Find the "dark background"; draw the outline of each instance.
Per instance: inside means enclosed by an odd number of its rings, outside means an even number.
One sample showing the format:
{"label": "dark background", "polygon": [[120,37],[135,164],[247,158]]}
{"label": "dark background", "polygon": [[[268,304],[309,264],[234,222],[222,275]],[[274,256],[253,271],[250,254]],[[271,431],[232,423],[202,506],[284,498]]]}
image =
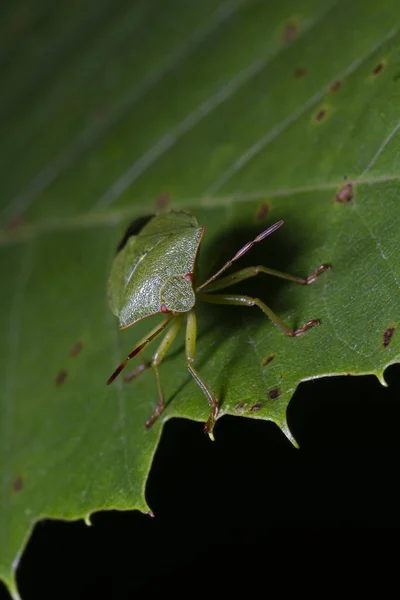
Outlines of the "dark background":
{"label": "dark background", "polygon": [[[398,464],[398,431],[400,419],[400,365],[386,370],[387,390],[373,376],[328,378],[301,384],[289,407],[289,425],[300,445],[300,450],[294,449],[275,425],[252,419],[225,417],[217,423],[215,444],[203,434],[201,424],[175,418],[166,424],[148,482],[147,499],[156,516],[151,518],[138,512],[103,512],[94,515],[92,528],[81,522],[44,521],[38,524],[23,556],[18,571],[18,584],[23,600],[55,598],[140,598],[158,594],[171,595],[183,590],[185,596],[208,595],[214,591],[232,595],[236,592],[239,580],[245,584],[248,596],[255,597],[261,584],[264,596],[277,585],[283,594],[291,586],[309,591],[322,576],[321,597],[325,597],[332,585],[351,580],[359,592],[370,585],[371,577],[378,577],[381,586],[387,579],[386,575],[397,572],[399,511]],[[385,577],[379,565],[384,559]],[[2,587],[0,597],[8,598]]]}

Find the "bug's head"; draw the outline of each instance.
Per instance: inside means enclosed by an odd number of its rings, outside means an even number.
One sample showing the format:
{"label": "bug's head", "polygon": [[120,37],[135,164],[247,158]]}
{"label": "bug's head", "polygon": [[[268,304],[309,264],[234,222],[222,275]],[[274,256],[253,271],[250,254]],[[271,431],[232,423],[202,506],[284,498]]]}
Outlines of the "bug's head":
{"label": "bug's head", "polygon": [[161,289],[161,299],[168,311],[179,313],[188,312],[195,304],[195,294],[193,288],[193,275],[191,274],[181,276],[174,276],[169,278]]}

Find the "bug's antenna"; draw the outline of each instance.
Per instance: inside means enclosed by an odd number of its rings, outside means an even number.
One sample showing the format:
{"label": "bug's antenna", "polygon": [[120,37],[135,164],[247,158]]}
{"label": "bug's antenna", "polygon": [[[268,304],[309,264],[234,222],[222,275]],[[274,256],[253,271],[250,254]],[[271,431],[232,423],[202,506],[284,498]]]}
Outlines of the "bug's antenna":
{"label": "bug's antenna", "polygon": [[124,368],[130,359],[131,359],[141,352],[145,346],[149,343],[163,331],[167,326],[175,317],[175,315],[173,315],[162,323],[160,327],[142,343],[133,350],[127,357],[117,368],[108,380],[106,385],[110,385],[120,373]]}
{"label": "bug's antenna", "polygon": [[241,257],[249,250],[253,247],[255,243],[260,242],[274,232],[284,224],[283,220],[276,223],[260,234],[253,240],[245,244],[235,255],[232,259],[226,262],[224,266],[204,283],[195,290],[198,291],[206,286],[213,281],[228,268],[232,265],[232,263]]}

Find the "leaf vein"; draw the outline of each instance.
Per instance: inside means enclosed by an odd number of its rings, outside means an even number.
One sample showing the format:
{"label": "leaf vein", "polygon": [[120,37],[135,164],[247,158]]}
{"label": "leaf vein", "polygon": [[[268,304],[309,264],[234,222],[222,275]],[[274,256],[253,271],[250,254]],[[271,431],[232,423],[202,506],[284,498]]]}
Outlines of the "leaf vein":
{"label": "leaf vein", "polygon": [[[240,156],[205,190],[204,195],[209,196],[213,195],[239,171],[267,146],[279,135],[299,119],[308,109],[317,104],[327,91],[332,82],[332,77],[330,80],[325,84],[301,106],[289,115],[260,138]],[[373,45],[366,55],[353,61],[346,69],[335,77],[333,79],[342,80],[352,74],[373,54],[399,31],[398,27],[387,32],[382,39]]]}

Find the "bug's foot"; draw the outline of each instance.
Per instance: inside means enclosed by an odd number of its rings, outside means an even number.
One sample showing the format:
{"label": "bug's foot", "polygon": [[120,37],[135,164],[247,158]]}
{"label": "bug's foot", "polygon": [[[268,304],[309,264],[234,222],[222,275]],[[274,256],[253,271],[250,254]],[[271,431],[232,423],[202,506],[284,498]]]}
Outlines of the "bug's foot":
{"label": "bug's foot", "polygon": [[292,332],[289,337],[295,337],[303,334],[309,329],[315,326],[321,325],[321,321],[318,319],[312,319],[306,323],[300,328],[292,331]]}
{"label": "bug's foot", "polygon": [[134,379],[144,371],[151,366],[151,363],[142,363],[136,368],[124,376],[124,381],[127,383]]}
{"label": "bug's foot", "polygon": [[210,417],[204,426],[204,433],[208,434],[209,438],[210,436],[211,441],[215,441],[215,438],[213,433],[213,429],[215,424],[215,420]]}
{"label": "bug's foot", "polygon": [[320,274],[327,270],[331,270],[331,265],[327,264],[323,264],[315,270],[311,275],[306,278],[306,283],[307,285],[313,282],[318,278]]}
{"label": "bug's foot", "polygon": [[218,407],[216,399],[214,399],[214,402],[210,416],[204,426],[204,432],[209,435],[210,439],[215,442],[215,438],[213,432],[213,431],[218,413]]}
{"label": "bug's foot", "polygon": [[145,425],[146,429],[148,429],[152,426],[155,421],[163,411],[165,407],[164,403],[163,405],[158,405],[155,410],[153,414],[151,416],[146,422]]}

